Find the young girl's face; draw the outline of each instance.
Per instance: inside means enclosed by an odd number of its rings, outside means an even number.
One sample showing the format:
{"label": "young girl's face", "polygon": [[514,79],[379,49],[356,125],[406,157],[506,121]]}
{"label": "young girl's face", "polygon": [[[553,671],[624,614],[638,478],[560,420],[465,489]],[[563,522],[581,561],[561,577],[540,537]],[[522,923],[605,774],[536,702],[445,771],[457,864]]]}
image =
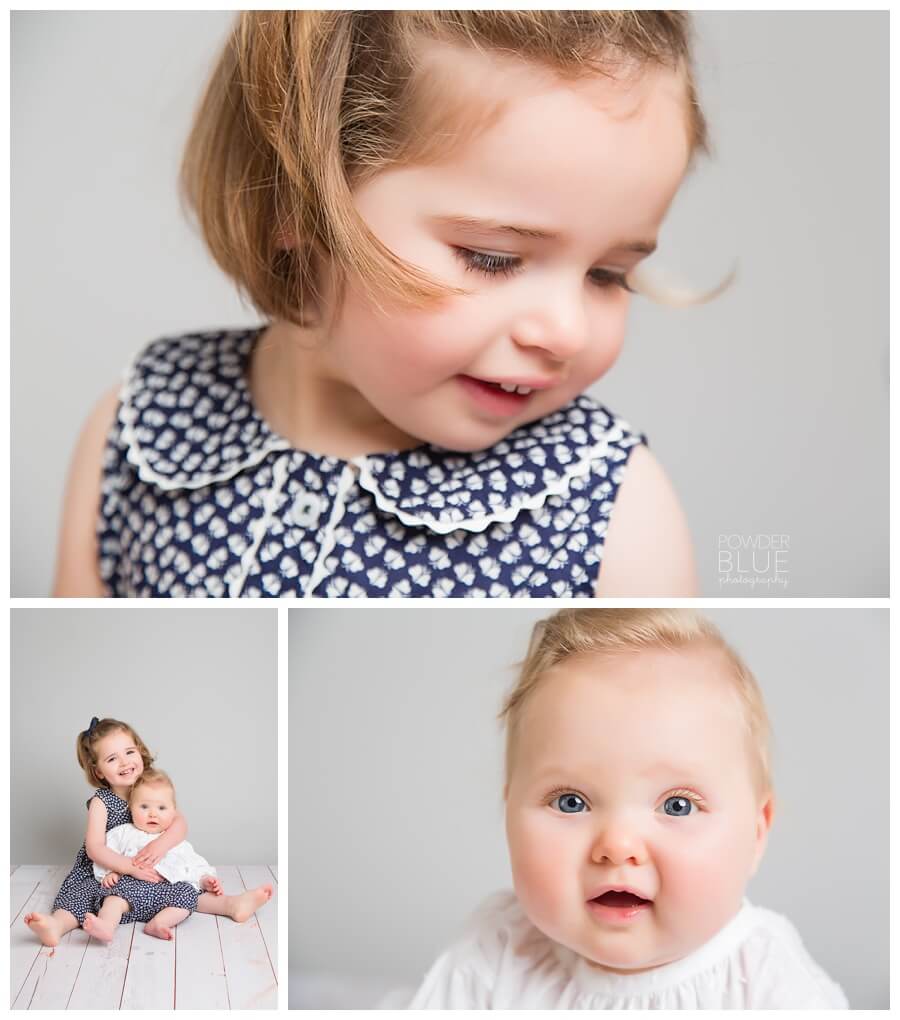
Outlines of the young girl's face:
{"label": "young girl's face", "polygon": [[133,824],[139,829],[148,833],[160,834],[169,828],[175,816],[175,802],[173,790],[164,783],[144,783],[136,790],[129,803]]}
{"label": "young girl's face", "polygon": [[740,706],[721,653],[700,646],[682,651],[648,650],[610,657],[588,656],[568,659],[544,678],[525,706],[513,755],[507,801],[507,832],[516,892],[527,915],[545,934],[593,963],[616,970],[637,971],[680,959],[710,939],[739,911],[747,882],[761,857],[770,819],[771,799],[758,793]]}
{"label": "young girl's face", "polygon": [[[356,207],[375,235],[398,256],[444,282],[472,290],[472,295],[450,298],[427,310],[376,309],[352,279],[324,354],[333,375],[363,397],[371,409],[409,439],[461,450],[485,449],[517,427],[562,407],[611,368],[622,346],[629,301],[622,279],[655,245],[661,223],[683,177],[689,156],[684,83],[673,71],[649,70],[630,86],[597,77],[579,84],[564,84],[548,72],[518,61],[453,49],[457,82],[464,80],[473,97],[505,98],[508,105],[499,119],[440,163],[386,170],[355,190]],[[529,389],[512,395],[500,385]]]}
{"label": "young girl's face", "polygon": [[113,790],[131,787],[144,770],[143,759],[131,733],[123,730],[117,730],[100,739],[94,746],[97,761],[96,772]]}

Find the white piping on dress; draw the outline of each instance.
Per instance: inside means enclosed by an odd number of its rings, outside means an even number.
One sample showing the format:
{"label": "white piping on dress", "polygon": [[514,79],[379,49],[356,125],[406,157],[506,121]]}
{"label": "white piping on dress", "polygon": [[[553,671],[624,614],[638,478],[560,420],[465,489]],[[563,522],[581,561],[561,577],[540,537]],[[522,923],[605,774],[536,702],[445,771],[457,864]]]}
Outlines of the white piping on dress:
{"label": "white piping on dress", "polygon": [[352,464],[348,463],[343,469],[339,478],[332,511],[325,530],[319,554],[313,567],[303,598],[312,598],[316,588],[327,575],[326,558],[333,550],[336,542],[335,529],[344,514],[346,497],[356,481],[357,468]]}
{"label": "white piping on dress", "polygon": [[239,598],[251,568],[255,562],[259,547],[267,532],[274,513],[276,504],[289,476],[288,465],[291,454],[285,454],[277,459],[273,466],[273,482],[262,499],[263,513],[253,526],[254,540],[241,557],[241,569],[229,587],[229,598]]}
{"label": "white piping on dress", "polygon": [[412,526],[423,526],[438,534],[445,535],[458,530],[479,533],[495,523],[511,522],[523,511],[539,509],[550,496],[567,494],[573,479],[586,476],[591,470],[594,463],[606,456],[610,448],[609,438],[605,438],[586,450],[583,457],[567,467],[563,475],[549,483],[541,490],[524,498],[520,503],[459,520],[443,521],[431,516],[420,516],[400,509],[397,503],[384,495],[369,468],[365,457],[357,458],[354,462],[360,470],[360,486],[371,494],[380,510],[398,518],[402,523]]}
{"label": "white piping on dress", "polygon": [[292,449],[286,439],[269,436],[259,449],[222,471],[205,474],[196,474],[188,478],[169,478],[155,470],[149,463],[138,440],[134,426],[139,413],[132,403],[138,377],[136,373],[137,364],[146,351],[142,349],[135,354],[123,374],[122,386],[119,393],[119,407],[117,419],[121,429],[120,437],[125,449],[127,462],[136,468],[140,479],[165,491],[181,489],[195,489],[226,480],[259,463],[274,451]]}

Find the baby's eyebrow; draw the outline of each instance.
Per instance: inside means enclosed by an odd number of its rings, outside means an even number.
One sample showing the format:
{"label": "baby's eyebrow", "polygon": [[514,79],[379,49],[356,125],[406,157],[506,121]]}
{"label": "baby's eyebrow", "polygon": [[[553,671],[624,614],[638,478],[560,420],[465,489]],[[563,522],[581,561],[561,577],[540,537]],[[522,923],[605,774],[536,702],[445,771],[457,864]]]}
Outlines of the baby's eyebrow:
{"label": "baby's eyebrow", "polygon": [[[455,227],[461,231],[474,233],[487,232],[509,234],[540,240],[558,240],[562,237],[559,233],[532,226],[505,224],[497,220],[458,215],[440,215],[432,218],[435,224]],[[610,247],[610,252],[633,252],[644,255],[651,255],[657,248],[656,240],[648,241],[640,240],[631,242],[619,242]]]}

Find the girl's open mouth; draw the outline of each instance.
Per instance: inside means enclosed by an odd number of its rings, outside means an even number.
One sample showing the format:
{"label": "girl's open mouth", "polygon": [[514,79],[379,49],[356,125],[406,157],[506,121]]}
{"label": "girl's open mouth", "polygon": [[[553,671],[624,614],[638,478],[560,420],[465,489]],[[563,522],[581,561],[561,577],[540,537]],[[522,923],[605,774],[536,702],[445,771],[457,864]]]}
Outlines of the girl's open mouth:
{"label": "girl's open mouth", "polygon": [[461,375],[457,377],[471,399],[481,408],[493,414],[504,416],[517,413],[526,405],[536,391],[526,386],[514,386],[510,384],[493,383],[465,375]]}

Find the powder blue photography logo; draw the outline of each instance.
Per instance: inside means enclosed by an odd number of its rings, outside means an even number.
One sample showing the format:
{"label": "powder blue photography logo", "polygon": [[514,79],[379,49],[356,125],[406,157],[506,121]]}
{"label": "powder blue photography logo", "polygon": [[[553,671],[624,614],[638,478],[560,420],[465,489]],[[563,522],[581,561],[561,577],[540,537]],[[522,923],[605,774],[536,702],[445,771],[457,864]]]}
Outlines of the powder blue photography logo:
{"label": "powder blue photography logo", "polygon": [[719,534],[718,539],[718,572],[720,589],[733,587],[754,591],[758,588],[769,590],[788,589],[788,560],[791,539],[785,534],[759,534],[753,535],[731,534]]}

